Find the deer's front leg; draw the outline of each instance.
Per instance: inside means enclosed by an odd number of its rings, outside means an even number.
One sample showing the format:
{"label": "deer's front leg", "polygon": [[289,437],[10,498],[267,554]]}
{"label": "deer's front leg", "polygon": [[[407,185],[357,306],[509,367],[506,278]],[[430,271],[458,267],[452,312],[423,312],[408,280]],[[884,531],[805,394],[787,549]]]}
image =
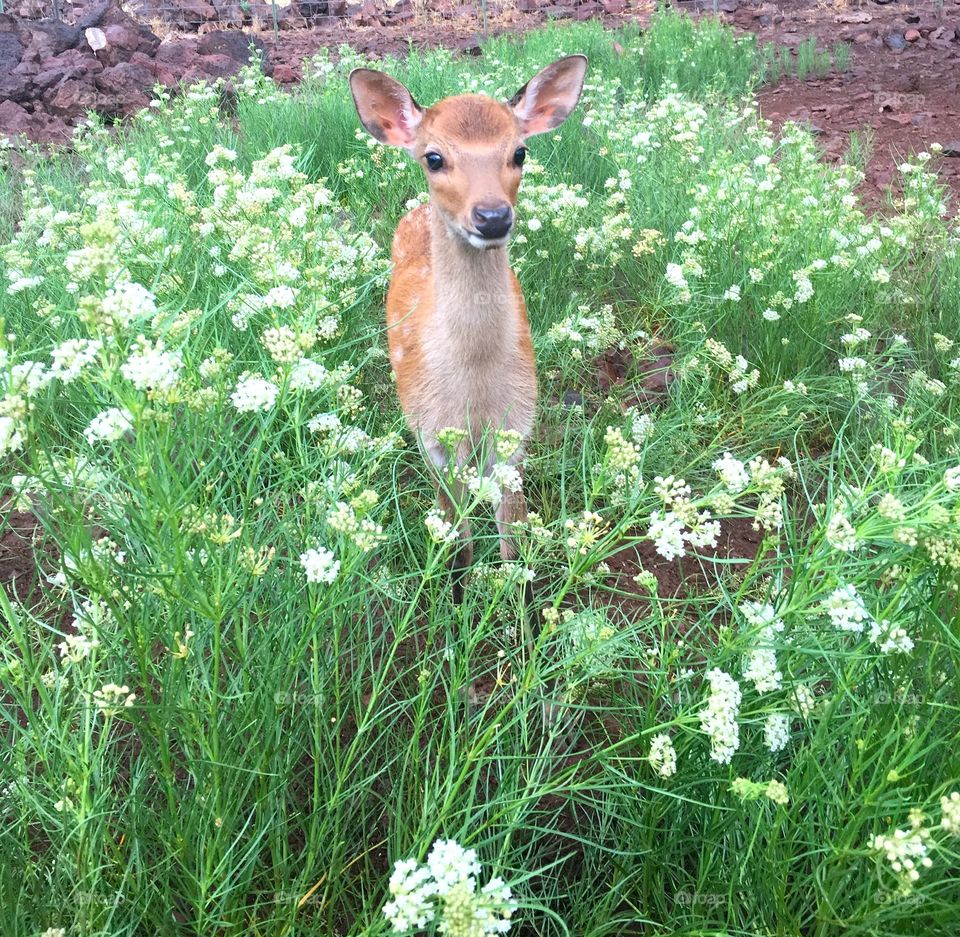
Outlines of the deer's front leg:
{"label": "deer's front leg", "polygon": [[471,524],[467,518],[460,516],[467,494],[466,487],[460,482],[449,478],[447,449],[437,441],[424,439],[423,445],[434,471],[433,476],[437,494],[438,503],[446,521],[458,529],[458,536],[453,545],[450,566],[452,574],[453,596],[455,604],[461,604],[463,600],[464,580],[473,560],[473,550]]}
{"label": "deer's front leg", "polygon": [[505,561],[516,560],[517,554],[513,525],[527,520],[527,506],[523,491],[514,492],[504,488],[502,495],[502,499],[496,510],[496,519],[499,536],[499,545],[501,558]]}

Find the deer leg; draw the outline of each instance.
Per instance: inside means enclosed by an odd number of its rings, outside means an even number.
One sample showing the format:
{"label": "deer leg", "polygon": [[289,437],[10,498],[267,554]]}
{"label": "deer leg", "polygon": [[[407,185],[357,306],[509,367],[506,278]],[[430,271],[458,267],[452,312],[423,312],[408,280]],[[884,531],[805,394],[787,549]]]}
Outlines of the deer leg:
{"label": "deer leg", "polygon": [[436,484],[439,505],[448,523],[457,525],[458,536],[453,545],[449,566],[451,570],[453,598],[455,604],[462,605],[464,594],[464,582],[473,560],[473,550],[471,526],[466,517],[457,522],[457,503],[439,480]]}
{"label": "deer leg", "polygon": [[517,552],[512,525],[527,520],[527,509],[525,497],[522,491],[516,492],[504,489],[501,501],[496,510],[496,519],[499,536],[499,546],[501,558],[505,561],[516,560]]}

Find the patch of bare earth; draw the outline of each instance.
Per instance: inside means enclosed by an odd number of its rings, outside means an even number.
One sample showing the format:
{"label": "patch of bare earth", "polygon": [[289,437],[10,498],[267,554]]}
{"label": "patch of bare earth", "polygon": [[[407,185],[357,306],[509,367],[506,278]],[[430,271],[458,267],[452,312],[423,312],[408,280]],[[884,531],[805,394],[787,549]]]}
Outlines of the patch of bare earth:
{"label": "patch of bare earth", "polygon": [[806,123],[818,134],[827,159],[837,161],[846,150],[851,132],[870,133],[872,148],[861,193],[870,209],[882,206],[891,186],[897,187],[895,168],[908,153],[928,150],[934,142],[946,147],[939,172],[956,197],[960,194],[960,0],[946,0],[941,5],[928,0],[906,3],[817,4],[793,1],[738,8],[730,18],[738,28],[754,31],[762,42],[770,42],[796,50],[807,37],[814,37],[820,51],[830,51],[839,43],[850,50],[850,70],[820,78],[786,80],[762,90],[758,96],[761,112],[778,129],[788,120]]}

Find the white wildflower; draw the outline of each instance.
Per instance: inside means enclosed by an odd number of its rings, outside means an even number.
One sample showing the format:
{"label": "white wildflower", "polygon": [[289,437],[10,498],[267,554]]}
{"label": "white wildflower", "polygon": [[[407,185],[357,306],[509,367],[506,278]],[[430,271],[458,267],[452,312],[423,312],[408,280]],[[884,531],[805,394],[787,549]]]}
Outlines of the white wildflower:
{"label": "white wildflower", "polygon": [[335,559],[335,555],[332,551],[322,547],[310,548],[300,555],[299,559],[308,583],[315,583],[330,584],[334,582],[340,570],[340,562]]}
{"label": "white wildflower", "polygon": [[240,412],[253,412],[270,410],[274,406],[279,390],[277,386],[257,375],[244,375],[238,382],[235,389],[231,395],[231,400],[235,408]]}
{"label": "white wildflower", "polygon": [[706,675],[711,688],[706,707],[700,711],[700,724],[703,731],[710,737],[711,749],[710,758],[722,764],[728,764],[739,747],[739,729],[737,718],[741,695],[739,684],[728,674],[718,669],[710,669]]}
{"label": "white wildflower", "polygon": [[97,415],[83,431],[84,436],[90,444],[100,441],[112,442],[117,440],[132,428],[132,415],[128,410],[113,407],[106,409]]}

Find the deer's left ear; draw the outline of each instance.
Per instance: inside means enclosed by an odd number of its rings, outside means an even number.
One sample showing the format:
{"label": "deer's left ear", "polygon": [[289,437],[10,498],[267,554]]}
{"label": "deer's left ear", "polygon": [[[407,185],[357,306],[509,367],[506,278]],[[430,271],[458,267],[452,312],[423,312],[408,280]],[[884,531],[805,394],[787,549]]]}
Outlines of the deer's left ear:
{"label": "deer's left ear", "polygon": [[582,89],[587,67],[587,57],[578,54],[559,59],[541,70],[516,93],[509,103],[520,122],[521,133],[524,138],[553,129],[565,120],[577,105]]}

